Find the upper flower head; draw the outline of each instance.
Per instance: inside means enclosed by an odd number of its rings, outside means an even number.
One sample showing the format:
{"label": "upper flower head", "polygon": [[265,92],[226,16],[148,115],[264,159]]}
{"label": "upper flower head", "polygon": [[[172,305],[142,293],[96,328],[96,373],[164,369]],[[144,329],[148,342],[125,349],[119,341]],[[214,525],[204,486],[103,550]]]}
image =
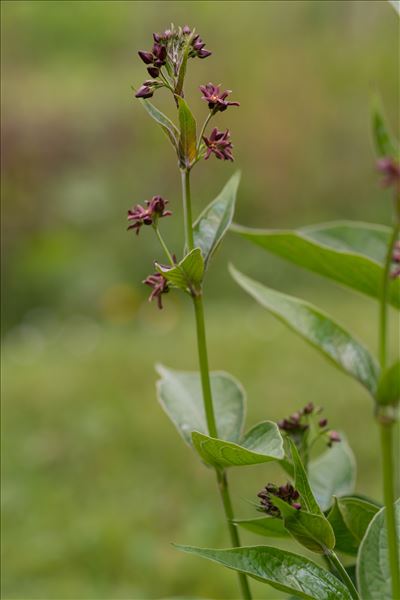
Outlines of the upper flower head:
{"label": "upper flower head", "polygon": [[277,486],[271,483],[269,483],[257,494],[260,499],[260,505],[259,510],[265,512],[270,515],[276,517],[280,517],[281,514],[279,509],[275,506],[271,500],[271,496],[276,496],[283,500],[298,510],[301,508],[300,503],[296,502],[299,498],[299,492],[289,483],[283,486]]}
{"label": "upper flower head", "polygon": [[162,295],[169,292],[168,280],[160,273],[156,273],[148,276],[143,282],[145,284],[153,288],[151,293],[149,297],[149,302],[156,298],[157,298],[158,309],[163,309],[162,300]]}
{"label": "upper flower head", "polygon": [[213,152],[218,159],[228,160],[233,161],[232,150],[233,146],[230,140],[230,134],[228,129],[224,132],[214,128],[211,133],[209,138],[203,136],[203,140],[206,144],[207,148],[205,159],[208,159]]}
{"label": "upper flower head", "polygon": [[391,157],[380,158],[377,162],[377,168],[383,175],[382,183],[383,187],[396,186],[400,187],[400,165],[396,160]]}
{"label": "upper flower head", "polygon": [[161,196],[155,196],[149,201],[144,201],[147,206],[145,209],[142,205],[137,205],[128,211],[128,216],[127,218],[130,223],[127,230],[134,229],[138,235],[142,225],[151,225],[157,222],[158,218],[169,216],[173,213],[169,210],[165,210],[168,201],[163,199]]}
{"label": "upper flower head", "polygon": [[136,91],[135,97],[144,99],[152,97],[154,93],[155,89],[159,88],[162,84],[157,81],[153,80],[146,80],[140,87],[137,92]]}
{"label": "upper flower head", "polygon": [[209,83],[200,87],[200,89],[203,94],[202,99],[206,101],[210,109],[213,113],[225,111],[229,106],[240,106],[240,102],[231,102],[226,100],[227,96],[231,93],[231,90],[227,90],[221,93],[220,87],[216,86],[211,83]]}

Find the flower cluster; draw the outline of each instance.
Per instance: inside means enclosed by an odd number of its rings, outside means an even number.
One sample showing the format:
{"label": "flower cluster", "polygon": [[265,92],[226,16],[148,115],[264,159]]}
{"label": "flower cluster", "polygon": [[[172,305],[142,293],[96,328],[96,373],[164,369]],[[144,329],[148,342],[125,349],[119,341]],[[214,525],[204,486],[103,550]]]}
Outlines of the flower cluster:
{"label": "flower cluster", "polygon": [[[288,417],[278,421],[278,427],[290,437],[298,447],[301,445],[310,428],[310,422],[313,417],[322,412],[322,408],[316,408],[312,402],[309,402],[304,408],[299,411],[297,411]],[[318,420],[318,436],[323,435],[326,437],[328,447],[331,447],[334,442],[340,442],[340,435],[335,431],[327,429],[328,421],[325,417]]]}
{"label": "flower cluster", "polygon": [[155,196],[149,201],[145,201],[146,207],[145,209],[142,205],[137,205],[128,211],[128,216],[127,218],[129,223],[128,230],[131,229],[135,230],[138,236],[141,226],[143,225],[149,225],[156,224],[159,218],[172,215],[172,211],[164,210],[169,201],[163,199],[161,196]]}
{"label": "flower cluster", "polygon": [[200,89],[203,94],[202,99],[208,103],[208,106],[212,113],[221,112],[225,111],[229,106],[240,106],[240,102],[232,102],[226,100],[227,96],[231,93],[231,90],[227,90],[221,93],[220,87],[216,86],[211,83],[205,84],[207,85],[200,86]]}
{"label": "flower cluster", "polygon": [[153,288],[149,298],[150,303],[153,299],[157,299],[158,308],[161,309],[163,308],[162,301],[162,295],[169,292],[169,287],[167,279],[163,275],[159,273],[155,273],[149,276],[142,282],[145,284]]}
{"label": "flower cluster", "polygon": [[206,152],[205,159],[207,160],[213,152],[218,159],[233,161],[232,151],[233,145],[230,139],[230,134],[228,129],[224,132],[214,128],[211,133],[209,137],[203,136],[203,140],[206,146]]}
{"label": "flower cluster", "polygon": [[173,91],[181,94],[181,90],[177,91],[178,77],[188,44],[189,46],[187,56],[193,58],[205,58],[211,55],[211,52],[205,49],[205,44],[198,34],[193,31],[187,26],[175,28],[172,24],[171,28],[166,30],[161,34],[157,33],[153,33],[153,38],[154,42],[151,51],[139,51],[138,54],[147,67],[147,70],[152,79],[145,81],[136,93],[136,97],[141,98],[149,98],[153,96],[155,90],[160,87],[167,87]]}
{"label": "flower cluster", "polygon": [[383,187],[396,187],[400,189],[400,164],[391,157],[382,157],[377,162],[377,169],[383,174],[382,182]]}
{"label": "flower cluster", "polygon": [[289,483],[282,486],[277,486],[272,483],[268,483],[257,495],[260,500],[260,507],[257,509],[274,517],[280,517],[281,515],[280,510],[273,504],[272,497],[274,496],[283,500],[297,510],[301,510],[301,504],[297,501],[299,498],[299,492]]}

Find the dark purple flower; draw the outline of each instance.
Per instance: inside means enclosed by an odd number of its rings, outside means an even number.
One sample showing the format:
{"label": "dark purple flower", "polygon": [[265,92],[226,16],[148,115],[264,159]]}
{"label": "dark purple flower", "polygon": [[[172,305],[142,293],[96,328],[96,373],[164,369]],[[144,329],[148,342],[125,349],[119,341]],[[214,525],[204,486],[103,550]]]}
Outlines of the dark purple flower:
{"label": "dark purple flower", "polygon": [[162,300],[162,295],[169,292],[168,280],[160,273],[156,273],[148,276],[143,282],[145,284],[153,288],[151,293],[149,297],[149,302],[156,298],[157,298],[158,309],[163,309]]}
{"label": "dark purple flower", "polygon": [[269,482],[257,495],[260,499],[260,503],[259,510],[275,517],[280,517],[281,515],[280,510],[275,506],[271,500],[271,496],[278,497],[298,510],[301,508],[300,503],[296,502],[299,498],[299,492],[289,483],[283,486],[277,486]]}
{"label": "dark purple flower", "polygon": [[150,85],[146,85],[146,81],[138,90],[135,95],[136,98],[142,98],[144,99],[152,97],[154,92],[154,88]]}
{"label": "dark purple flower", "polygon": [[310,402],[303,408],[302,412],[304,415],[308,415],[313,413],[314,409],[315,408],[313,403],[311,402]]}
{"label": "dark purple flower", "polygon": [[227,90],[221,93],[220,87],[216,86],[211,83],[199,87],[203,94],[202,99],[208,103],[209,108],[213,113],[225,111],[229,106],[240,106],[240,103],[236,102],[231,102],[226,100],[227,96],[231,93],[231,90]]}
{"label": "dark purple flower", "polygon": [[160,72],[159,68],[154,66],[151,66],[147,68],[147,70],[149,74],[152,78],[156,78],[158,77]]}
{"label": "dark purple flower", "polygon": [[341,439],[339,433],[336,431],[333,430],[328,433],[328,444],[327,442],[328,447],[331,447],[333,443],[336,443],[341,441]]}
{"label": "dark purple flower", "polygon": [[160,67],[165,65],[167,54],[167,50],[165,46],[155,41],[151,52],[143,51],[138,51],[138,54],[142,60],[146,65],[153,65],[156,67]]}
{"label": "dark purple flower", "polygon": [[319,427],[322,428],[326,427],[328,423],[328,420],[325,418],[321,419],[320,419],[318,423]]}
{"label": "dark purple flower", "polygon": [[137,205],[128,211],[128,220],[130,223],[127,230],[131,229],[136,230],[136,234],[138,234],[142,225],[151,225],[156,222],[157,222],[158,218],[169,216],[172,214],[170,210],[165,210],[168,201],[163,199],[161,196],[155,196],[149,201],[144,201],[147,206],[145,209],[142,205]]}
{"label": "dark purple flower", "polygon": [[205,58],[211,55],[212,53],[204,48],[205,44],[198,34],[196,34],[193,38],[191,42],[191,43],[192,48],[188,55],[192,57]]}
{"label": "dark purple flower", "polygon": [[138,54],[142,60],[145,64],[152,64],[153,62],[153,56],[152,52],[142,51],[138,51]]}
{"label": "dark purple flower", "polygon": [[232,150],[233,146],[230,140],[230,134],[228,129],[224,132],[220,131],[216,128],[214,128],[211,133],[209,138],[203,136],[203,140],[206,144],[207,148],[205,159],[208,159],[213,152],[218,159],[228,160],[233,161]]}
{"label": "dark purple flower", "polygon": [[391,157],[385,157],[377,160],[377,167],[379,171],[383,174],[382,185],[385,187],[395,186],[400,187],[400,164]]}

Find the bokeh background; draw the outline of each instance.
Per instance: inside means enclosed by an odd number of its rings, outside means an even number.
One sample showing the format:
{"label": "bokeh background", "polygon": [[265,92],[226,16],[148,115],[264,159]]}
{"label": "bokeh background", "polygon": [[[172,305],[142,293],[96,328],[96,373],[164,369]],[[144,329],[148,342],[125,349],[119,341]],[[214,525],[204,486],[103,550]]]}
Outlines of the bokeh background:
{"label": "bokeh background", "polygon": [[[197,86],[210,80],[232,89],[241,106],[218,116],[218,126],[231,128],[237,162],[232,166],[213,159],[197,167],[192,180],[196,213],[213,197],[236,168],[243,170],[236,221],[253,226],[292,227],[333,219],[354,219],[384,223],[390,220],[390,198],[379,186],[370,137],[369,108],[371,94],[379,90],[394,131],[398,126],[398,21],[392,7],[384,1],[151,2],[45,1],[2,1],[3,265],[3,599],[144,599],[173,597],[234,598],[238,595],[234,574],[176,551],[169,542],[221,547],[228,543],[213,477],[184,445],[157,404],[154,389],[156,360],[175,368],[196,369],[192,310],[185,298],[170,293],[163,312],[147,302],[148,289],[140,283],[160,253],[149,229],[138,238],[126,232],[126,209],[158,192],[169,199],[175,216],[162,222],[167,240],[179,252],[182,246],[179,176],[168,142],[134,99],[131,87],[145,80],[145,69],[135,52],[151,45],[151,32],[165,29],[170,23],[195,25],[213,53],[211,59],[191,61],[185,94],[200,122],[207,112]],[[376,350],[376,303],[293,268],[230,234],[215,260],[207,286],[208,335],[211,367],[229,371],[242,381],[248,393],[248,425],[260,419],[281,417],[310,401],[324,405],[331,423],[349,436],[359,465],[357,490],[378,497],[380,477],[371,402],[362,388],[338,372],[260,308],[229,280],[227,261],[268,284],[320,304]],[[263,466],[231,473],[235,510],[240,517],[254,514],[250,503],[259,489],[279,473]],[[253,586],[257,598],[279,598],[281,594],[255,582]],[[159,93],[155,101],[173,118],[175,110],[167,94]],[[262,538],[243,534],[246,544],[263,542]]]}

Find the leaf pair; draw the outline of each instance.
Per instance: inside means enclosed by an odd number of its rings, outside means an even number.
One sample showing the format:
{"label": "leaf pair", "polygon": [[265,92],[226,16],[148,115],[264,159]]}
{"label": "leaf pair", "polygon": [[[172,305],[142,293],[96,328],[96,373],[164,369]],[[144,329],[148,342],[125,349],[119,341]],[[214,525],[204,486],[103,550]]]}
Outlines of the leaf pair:
{"label": "leaf pair", "polygon": [[212,438],[208,434],[202,398],[201,380],[199,374],[171,370],[159,365],[157,369],[161,377],[157,386],[160,404],[173,422],[184,440],[195,448],[206,463],[218,467],[242,466],[267,462],[282,459],[284,455],[282,438],[276,424],[268,421],[256,425],[246,435],[242,436],[245,411],[245,394],[239,383],[230,374],[215,372],[210,374],[214,408],[219,438]]}

